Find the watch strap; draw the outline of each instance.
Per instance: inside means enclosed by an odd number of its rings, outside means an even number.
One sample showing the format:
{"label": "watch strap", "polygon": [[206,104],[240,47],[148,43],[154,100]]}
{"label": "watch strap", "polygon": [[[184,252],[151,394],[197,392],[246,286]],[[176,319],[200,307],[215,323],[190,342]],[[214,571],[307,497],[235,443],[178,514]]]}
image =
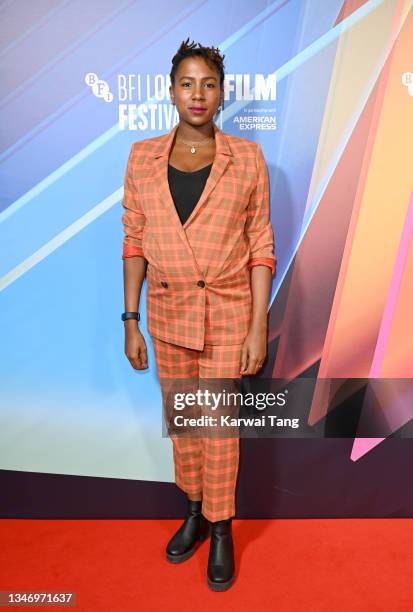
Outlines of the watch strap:
{"label": "watch strap", "polygon": [[135,319],[138,321],[140,320],[140,316],[139,312],[125,311],[127,312],[123,312],[121,316],[122,321],[125,321],[131,319]]}

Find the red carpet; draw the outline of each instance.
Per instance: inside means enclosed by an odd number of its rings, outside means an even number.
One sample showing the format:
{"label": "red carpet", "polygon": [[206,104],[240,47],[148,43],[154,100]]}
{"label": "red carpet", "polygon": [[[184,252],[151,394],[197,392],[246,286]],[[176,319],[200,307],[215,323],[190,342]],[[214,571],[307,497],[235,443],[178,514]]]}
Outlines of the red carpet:
{"label": "red carpet", "polygon": [[164,546],[182,521],[172,520],[1,520],[0,590],[75,591],[77,596],[76,611],[195,610],[269,610],[279,612],[312,611],[390,612],[413,611],[413,519],[311,519],[233,520],[233,528],[237,570],[236,582],[227,592],[217,593],[208,590],[205,575],[210,540],[205,541],[192,558],[180,565],[169,564],[164,558]]}

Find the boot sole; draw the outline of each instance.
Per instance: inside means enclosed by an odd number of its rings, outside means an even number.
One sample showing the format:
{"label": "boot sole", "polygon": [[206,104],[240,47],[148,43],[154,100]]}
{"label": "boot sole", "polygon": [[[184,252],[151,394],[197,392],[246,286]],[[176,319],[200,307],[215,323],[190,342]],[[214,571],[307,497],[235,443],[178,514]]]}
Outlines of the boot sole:
{"label": "boot sole", "polygon": [[192,557],[192,556],[199,547],[200,543],[206,540],[210,535],[210,527],[205,533],[199,536],[198,540],[192,548],[184,553],[180,555],[172,555],[167,552],[166,554],[166,558],[169,562],[177,564],[185,561]]}
{"label": "boot sole", "polygon": [[225,582],[220,583],[212,581],[207,576],[208,586],[212,591],[217,591],[221,592],[226,590],[230,588],[232,585],[235,579],[235,575],[230,578],[232,579]]}

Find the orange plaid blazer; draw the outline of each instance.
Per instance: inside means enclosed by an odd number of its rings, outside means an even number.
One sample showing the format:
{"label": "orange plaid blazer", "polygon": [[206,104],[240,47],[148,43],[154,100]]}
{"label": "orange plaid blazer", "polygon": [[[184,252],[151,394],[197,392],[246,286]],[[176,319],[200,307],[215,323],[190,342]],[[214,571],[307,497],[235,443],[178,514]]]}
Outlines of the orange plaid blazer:
{"label": "orange plaid blazer", "polygon": [[178,124],[167,134],[132,143],[125,174],[122,223],[124,231],[122,259],[139,255],[147,259],[147,328],[151,335],[167,342],[202,351],[205,344],[226,345],[242,343],[248,332],[252,309],[252,296],[250,280],[250,268],[255,265],[268,265],[275,274],[274,237],[269,215],[269,185],[267,168],[260,145],[249,140],[224,133],[214,124],[216,154],[211,171],[202,194],[190,216],[182,226],[169,189],[167,170],[169,155]]}

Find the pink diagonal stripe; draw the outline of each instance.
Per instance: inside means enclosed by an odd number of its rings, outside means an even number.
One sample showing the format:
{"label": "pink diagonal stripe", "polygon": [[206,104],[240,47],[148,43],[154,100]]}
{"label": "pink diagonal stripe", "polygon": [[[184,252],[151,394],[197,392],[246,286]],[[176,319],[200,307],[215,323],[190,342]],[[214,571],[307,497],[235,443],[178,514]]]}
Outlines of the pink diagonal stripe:
{"label": "pink diagonal stripe", "polygon": [[[374,355],[369,375],[369,378],[379,378],[382,364],[393,317],[395,307],[408,250],[413,231],[413,191],[412,191],[397,255],[389,292],[379,332]],[[385,438],[356,438],[354,442],[351,457],[352,460],[356,460],[374,447],[382,442]]]}

